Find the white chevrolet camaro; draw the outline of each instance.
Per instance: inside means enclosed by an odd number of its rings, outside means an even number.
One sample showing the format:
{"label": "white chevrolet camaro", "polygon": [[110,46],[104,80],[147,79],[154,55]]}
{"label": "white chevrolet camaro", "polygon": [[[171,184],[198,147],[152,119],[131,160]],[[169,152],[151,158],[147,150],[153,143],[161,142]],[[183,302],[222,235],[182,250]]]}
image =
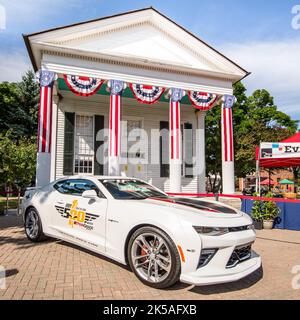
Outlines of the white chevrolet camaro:
{"label": "white chevrolet camaro", "polygon": [[103,177],[78,176],[60,179],[41,188],[31,188],[26,191],[22,205],[26,236],[34,243],[43,240],[46,236],[62,239],[106,256],[123,264],[129,264],[136,276],[147,285],[157,288],[166,288],[179,281],[196,285],[205,285],[235,281],[250,274],[261,266],[261,258],[250,249],[256,237],[251,218],[240,211],[220,203],[199,198],[171,197],[155,187],[139,179],[119,177]]}

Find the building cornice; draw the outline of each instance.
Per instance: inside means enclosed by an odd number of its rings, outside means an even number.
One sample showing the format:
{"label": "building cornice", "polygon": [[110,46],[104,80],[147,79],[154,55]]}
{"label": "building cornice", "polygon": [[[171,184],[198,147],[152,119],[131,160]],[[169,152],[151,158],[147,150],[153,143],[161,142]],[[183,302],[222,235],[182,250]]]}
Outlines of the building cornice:
{"label": "building cornice", "polygon": [[70,48],[63,48],[59,47],[59,51],[55,46],[49,46],[41,51],[42,55],[58,56],[63,57],[67,57],[72,59],[90,61],[102,63],[109,65],[125,66],[130,68],[156,71],[188,76],[204,76],[211,79],[227,81],[234,82],[239,77],[231,74],[225,73],[216,72],[207,70],[202,70],[179,64],[177,65],[164,62],[129,57],[99,53],[83,50],[70,50]]}

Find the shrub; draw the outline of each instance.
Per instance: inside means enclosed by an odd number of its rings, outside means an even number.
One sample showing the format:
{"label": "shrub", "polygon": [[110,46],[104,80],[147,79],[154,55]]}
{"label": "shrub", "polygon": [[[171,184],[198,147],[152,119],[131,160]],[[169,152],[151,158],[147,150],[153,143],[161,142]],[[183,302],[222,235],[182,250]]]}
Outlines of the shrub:
{"label": "shrub", "polygon": [[258,200],[257,200],[253,202],[252,211],[251,210],[251,215],[253,219],[253,220],[258,221],[263,221],[262,208],[262,201]]}
{"label": "shrub", "polygon": [[[280,212],[280,209],[279,209],[274,201],[263,201],[262,208],[262,212],[263,220],[273,220],[277,218]],[[269,193],[265,196],[268,197],[272,197],[272,194]]]}

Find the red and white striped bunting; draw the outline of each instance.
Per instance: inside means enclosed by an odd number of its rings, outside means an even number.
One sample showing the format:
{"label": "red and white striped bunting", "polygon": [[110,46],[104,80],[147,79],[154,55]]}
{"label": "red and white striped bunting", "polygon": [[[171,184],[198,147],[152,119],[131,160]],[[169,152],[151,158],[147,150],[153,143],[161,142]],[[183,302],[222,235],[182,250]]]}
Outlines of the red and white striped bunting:
{"label": "red and white striped bunting", "polygon": [[192,105],[196,108],[203,111],[207,111],[211,109],[215,104],[218,101],[219,97],[218,95],[205,92],[189,91],[188,92],[188,97]]}
{"label": "red and white striped bunting", "polygon": [[51,153],[51,143],[52,121],[52,105],[53,87],[51,86],[40,87],[40,103],[39,107],[38,136],[38,152],[47,153]]}
{"label": "red and white striped bunting", "polygon": [[171,149],[171,159],[180,159],[180,101],[174,102],[170,98],[170,129]]}
{"label": "red and white striped bunting", "polygon": [[68,75],[64,75],[64,79],[67,85],[72,92],[79,96],[83,96],[87,97],[96,94],[102,85],[104,81],[104,80],[99,79],[91,77],[82,76]]}
{"label": "red and white striped bunting", "polygon": [[134,97],[136,98],[138,102],[146,104],[153,104],[157,102],[165,91],[165,88],[156,86],[147,85],[133,84],[131,82],[130,87]]}
{"label": "red and white striped bunting", "polygon": [[226,162],[231,161],[233,161],[233,135],[232,114],[232,108],[227,108],[223,106],[222,109],[223,132],[223,141],[224,155],[224,159]]}
{"label": "red and white striped bunting", "polygon": [[109,139],[109,155],[112,156],[119,156],[120,152],[120,136],[121,130],[120,131],[121,122],[120,124],[121,118],[121,95],[119,95],[111,94],[110,99],[110,106]]}

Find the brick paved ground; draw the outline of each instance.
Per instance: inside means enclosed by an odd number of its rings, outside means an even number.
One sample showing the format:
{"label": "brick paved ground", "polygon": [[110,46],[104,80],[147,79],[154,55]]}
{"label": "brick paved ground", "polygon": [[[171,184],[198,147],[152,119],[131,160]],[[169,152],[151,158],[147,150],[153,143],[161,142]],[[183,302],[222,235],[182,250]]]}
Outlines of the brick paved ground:
{"label": "brick paved ground", "polygon": [[196,287],[182,284],[178,284],[168,290],[156,290],[143,285],[139,282],[131,271],[127,268],[107,259],[61,241],[51,240],[38,244],[32,244],[25,237],[20,219],[12,215],[7,216],[0,216],[0,264],[6,268],[7,272],[6,282],[7,290],[0,290],[0,299],[183,299],[300,299],[300,290],[293,290],[291,284],[293,276],[291,270],[294,265],[300,265],[300,232],[273,230],[269,231],[263,230],[258,232],[254,248],[263,258],[263,272],[257,272],[240,281],[228,284],[203,287]]}

